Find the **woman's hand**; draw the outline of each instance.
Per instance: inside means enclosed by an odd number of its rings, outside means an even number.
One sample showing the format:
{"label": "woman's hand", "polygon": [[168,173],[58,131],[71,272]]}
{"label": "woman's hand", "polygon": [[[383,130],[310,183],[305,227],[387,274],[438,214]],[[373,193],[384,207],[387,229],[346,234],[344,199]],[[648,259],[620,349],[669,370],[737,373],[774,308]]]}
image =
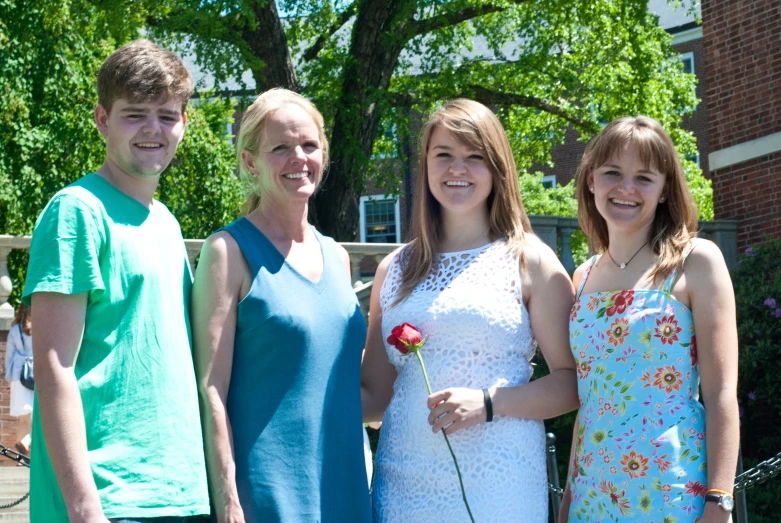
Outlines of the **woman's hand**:
{"label": "woman's hand", "polygon": [[[435,434],[444,429],[447,434],[451,434],[457,431],[486,421],[487,415],[484,396],[482,390],[465,388],[449,388],[432,394],[428,399],[427,405],[431,410],[428,419]],[[489,394],[493,394],[493,390],[489,390]]]}

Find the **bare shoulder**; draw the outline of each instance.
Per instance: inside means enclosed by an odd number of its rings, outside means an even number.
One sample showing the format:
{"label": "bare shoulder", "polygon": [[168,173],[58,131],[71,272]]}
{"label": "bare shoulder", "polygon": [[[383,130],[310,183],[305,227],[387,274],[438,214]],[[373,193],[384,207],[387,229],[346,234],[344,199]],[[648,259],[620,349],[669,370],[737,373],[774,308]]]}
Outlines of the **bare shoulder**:
{"label": "bare shoulder", "polygon": [[692,279],[707,278],[722,271],[727,271],[726,263],[723,254],[718,246],[714,243],[708,240],[700,239],[695,239],[695,246],[688,256],[685,263],[684,270],[686,277]]}
{"label": "bare shoulder", "polygon": [[524,253],[526,258],[527,272],[533,275],[548,275],[552,273],[565,272],[555,252],[544,242],[538,237],[531,233],[526,233],[525,238]]}
{"label": "bare shoulder", "polygon": [[[337,242],[333,242],[336,244],[339,257],[346,270],[349,277],[352,278],[352,268],[351,263],[350,256],[346,249],[342,245]],[[360,282],[358,281],[354,282],[350,281],[353,285]]]}
{"label": "bare shoulder", "polygon": [[212,234],[206,239],[202,248],[202,253],[206,252],[221,257],[236,252],[240,252],[240,249],[234,237],[226,231],[219,231]]}
{"label": "bare shoulder", "polygon": [[686,291],[692,300],[699,297],[698,302],[709,300],[714,296],[732,292],[731,278],[722,253],[718,246],[712,242],[707,240],[697,239],[695,247],[688,256],[685,262],[684,271]]}
{"label": "bare shoulder", "polygon": [[589,265],[589,260],[577,267],[573,274],[572,278],[573,284],[576,288],[580,283],[585,272]]}
{"label": "bare shoulder", "polygon": [[337,247],[337,250],[342,261],[349,266],[350,264],[350,256],[346,249],[342,245],[337,242],[335,242]]}
{"label": "bare shoulder", "polygon": [[386,276],[392,262],[407,245],[402,245],[383,258],[378,267],[375,273],[375,281],[379,280],[380,281],[384,280],[385,276]]}
{"label": "bare shoulder", "polygon": [[206,240],[202,248],[198,267],[207,266],[212,270],[225,270],[243,272],[247,266],[244,256],[238,244],[233,236],[226,231],[219,231],[209,236]]}

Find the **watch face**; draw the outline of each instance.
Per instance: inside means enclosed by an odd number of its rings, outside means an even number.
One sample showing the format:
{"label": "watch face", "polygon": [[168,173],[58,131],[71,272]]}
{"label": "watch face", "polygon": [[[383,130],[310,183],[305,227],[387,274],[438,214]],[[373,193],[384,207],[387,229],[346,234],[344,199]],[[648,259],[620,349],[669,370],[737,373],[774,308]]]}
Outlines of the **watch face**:
{"label": "watch face", "polygon": [[723,495],[719,504],[720,504],[723,509],[728,512],[733,510],[734,506],[734,500],[732,496],[728,495]]}

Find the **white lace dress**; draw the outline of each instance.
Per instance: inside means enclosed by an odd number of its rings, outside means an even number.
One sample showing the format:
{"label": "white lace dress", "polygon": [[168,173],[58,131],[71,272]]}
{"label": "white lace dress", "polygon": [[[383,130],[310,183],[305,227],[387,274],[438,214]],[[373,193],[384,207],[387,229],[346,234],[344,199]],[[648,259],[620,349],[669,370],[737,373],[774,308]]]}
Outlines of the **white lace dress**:
{"label": "white lace dress", "polygon": [[[400,269],[397,258],[392,262],[380,293],[383,338],[387,339],[393,327],[406,321],[418,327],[428,340],[421,350],[433,391],[454,387],[483,388],[526,384],[533,373],[529,362],[534,350],[528,313],[522,302],[518,258],[506,252],[505,243],[500,240],[477,249],[439,255],[439,271],[419,284],[408,299],[391,307],[400,286]],[[414,355],[403,355],[386,343],[387,353],[398,374],[392,399],[384,417],[375,463],[375,476],[372,494],[374,522],[461,522],[469,520],[461,495],[456,471],[442,434],[433,434],[428,423],[427,390],[419,363]],[[450,440],[461,470],[467,497],[476,523],[502,522],[546,523],[548,516],[544,426],[541,421],[495,416],[494,421],[463,429],[451,435]]]}

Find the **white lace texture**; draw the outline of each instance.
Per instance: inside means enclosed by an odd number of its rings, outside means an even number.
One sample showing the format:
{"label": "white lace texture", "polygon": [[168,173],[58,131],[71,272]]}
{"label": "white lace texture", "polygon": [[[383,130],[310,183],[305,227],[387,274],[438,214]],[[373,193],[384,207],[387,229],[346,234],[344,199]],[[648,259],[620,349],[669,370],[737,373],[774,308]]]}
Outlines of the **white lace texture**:
{"label": "white lace texture", "polygon": [[[417,286],[409,298],[392,307],[402,280],[397,256],[392,262],[380,293],[383,338],[388,338],[394,326],[407,322],[415,325],[428,339],[421,351],[433,392],[452,387],[482,388],[520,385],[528,382],[533,371],[529,361],[535,349],[527,311],[522,302],[518,257],[508,253],[504,241],[497,241],[486,246],[468,251],[440,255],[438,270]],[[373,492],[374,521],[383,522],[453,522],[470,521],[462,500],[455,467],[442,434],[433,434],[428,422],[427,391],[419,363],[414,355],[403,355],[386,343],[387,353],[398,374],[392,399],[384,417],[376,459]],[[449,436],[460,467],[469,504],[476,521],[481,523],[498,522],[546,523],[548,515],[544,428],[541,421],[495,416],[494,421],[463,429]]]}

